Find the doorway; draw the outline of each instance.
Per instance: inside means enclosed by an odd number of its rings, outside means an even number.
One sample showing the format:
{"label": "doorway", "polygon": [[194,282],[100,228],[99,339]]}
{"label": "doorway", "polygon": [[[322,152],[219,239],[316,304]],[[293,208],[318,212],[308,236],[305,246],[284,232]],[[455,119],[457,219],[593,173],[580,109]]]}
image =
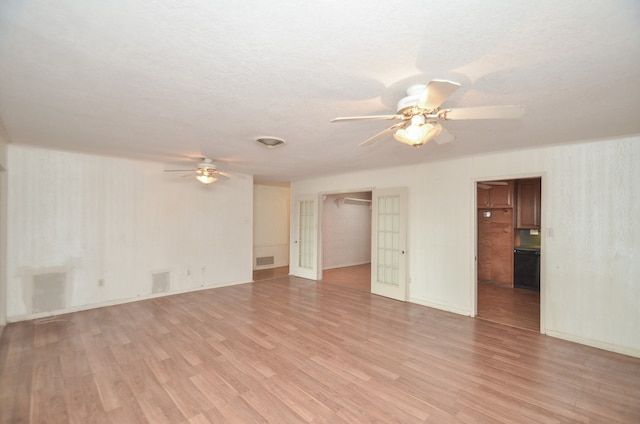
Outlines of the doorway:
{"label": "doorway", "polygon": [[[322,196],[320,235],[320,268],[319,279],[323,278],[322,270],[369,264],[369,288],[371,293],[406,302],[408,294],[406,249],[408,214],[407,187],[397,187],[363,192],[328,194]],[[335,235],[339,241],[332,241]],[[330,259],[337,257],[337,261]]]}
{"label": "doorway", "polygon": [[320,279],[324,282],[356,287],[370,292],[371,268],[372,191],[363,191],[336,193],[322,195],[320,234]]}
{"label": "doorway", "polygon": [[[477,318],[540,332],[540,304],[539,261],[536,269],[531,268],[524,273],[519,268],[517,250],[526,249],[530,252],[536,252],[539,258],[541,247],[540,239],[541,177],[482,181],[476,183],[477,195],[476,223],[477,233]],[[527,285],[521,282],[523,275],[527,278]],[[537,278],[537,284],[530,283]]]}

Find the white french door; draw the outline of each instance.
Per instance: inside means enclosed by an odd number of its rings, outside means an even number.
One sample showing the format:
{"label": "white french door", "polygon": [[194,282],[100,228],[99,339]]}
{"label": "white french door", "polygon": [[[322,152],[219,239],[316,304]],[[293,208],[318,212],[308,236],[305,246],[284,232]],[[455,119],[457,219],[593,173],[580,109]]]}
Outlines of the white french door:
{"label": "white french door", "polygon": [[393,188],[395,189],[374,190],[372,196],[372,249],[371,280],[371,293],[403,301],[406,301],[408,297],[406,244],[407,240],[407,188]]}
{"label": "white french door", "polygon": [[291,274],[304,278],[317,280],[317,233],[318,221],[316,200],[313,196],[296,198],[296,233],[294,241],[294,261]]}

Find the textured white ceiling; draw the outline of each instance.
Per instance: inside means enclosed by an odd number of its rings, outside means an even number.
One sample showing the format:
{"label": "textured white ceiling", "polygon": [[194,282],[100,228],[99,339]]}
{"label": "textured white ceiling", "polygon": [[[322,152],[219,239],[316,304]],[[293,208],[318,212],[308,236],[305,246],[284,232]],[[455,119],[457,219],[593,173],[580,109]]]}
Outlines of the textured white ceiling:
{"label": "textured white ceiling", "polygon": [[[546,0],[531,2],[507,0],[426,2],[421,0],[384,1],[344,0],[295,1],[285,0],[224,2],[207,0],[114,0],[107,2],[70,0],[5,0],[0,3],[0,118],[12,143],[174,163],[188,157],[209,156],[219,160],[221,170],[254,174],[259,182],[291,181],[318,175],[431,161],[480,153],[640,133],[640,3],[636,0]],[[387,121],[330,123],[332,117],[396,112],[394,107],[409,85],[447,78],[463,85],[443,107],[526,104],[526,117],[516,121],[450,121],[443,124],[457,138],[446,146],[429,143],[418,150],[394,141],[391,135],[368,147],[357,147],[360,142],[391,124]],[[266,135],[284,138],[288,144],[271,150],[256,144],[255,138]]]}

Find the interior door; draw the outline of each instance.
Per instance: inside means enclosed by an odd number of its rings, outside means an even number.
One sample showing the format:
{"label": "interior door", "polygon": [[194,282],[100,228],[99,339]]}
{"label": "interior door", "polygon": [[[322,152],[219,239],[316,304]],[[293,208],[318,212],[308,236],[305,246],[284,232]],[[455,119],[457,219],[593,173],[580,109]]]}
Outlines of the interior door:
{"label": "interior door", "polygon": [[407,239],[407,188],[393,188],[395,189],[374,190],[372,196],[372,244],[371,293],[403,301],[407,301],[408,296],[406,243]]}
{"label": "interior door", "polygon": [[318,221],[316,200],[313,196],[296,198],[296,236],[294,240],[294,263],[291,271],[294,275],[304,278],[316,280],[318,276],[317,269],[317,225]]}

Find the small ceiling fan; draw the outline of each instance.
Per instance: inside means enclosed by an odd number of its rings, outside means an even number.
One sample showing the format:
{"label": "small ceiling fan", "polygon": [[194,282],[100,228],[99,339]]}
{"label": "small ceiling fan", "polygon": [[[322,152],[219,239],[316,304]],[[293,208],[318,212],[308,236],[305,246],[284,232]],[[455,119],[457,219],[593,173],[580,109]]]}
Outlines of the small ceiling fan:
{"label": "small ceiling fan", "polygon": [[229,179],[229,176],[217,170],[217,169],[213,162],[213,159],[207,158],[201,158],[201,162],[197,164],[197,168],[195,169],[183,170],[185,169],[169,170],[165,170],[165,172],[191,172],[195,173],[195,178],[199,181],[204,184],[210,184],[220,179]]}
{"label": "small ceiling fan", "polygon": [[420,147],[429,141],[434,140],[439,144],[443,144],[453,141],[454,137],[438,121],[474,119],[513,119],[523,117],[525,110],[525,106],[517,105],[440,109],[441,104],[460,87],[460,83],[444,80],[433,80],[426,85],[420,84],[411,86],[407,90],[407,96],[398,101],[396,114],[342,117],[333,118],[332,122],[366,120],[397,120],[401,121],[365,140],[358,146],[365,146],[392,132],[397,141],[416,147]]}

